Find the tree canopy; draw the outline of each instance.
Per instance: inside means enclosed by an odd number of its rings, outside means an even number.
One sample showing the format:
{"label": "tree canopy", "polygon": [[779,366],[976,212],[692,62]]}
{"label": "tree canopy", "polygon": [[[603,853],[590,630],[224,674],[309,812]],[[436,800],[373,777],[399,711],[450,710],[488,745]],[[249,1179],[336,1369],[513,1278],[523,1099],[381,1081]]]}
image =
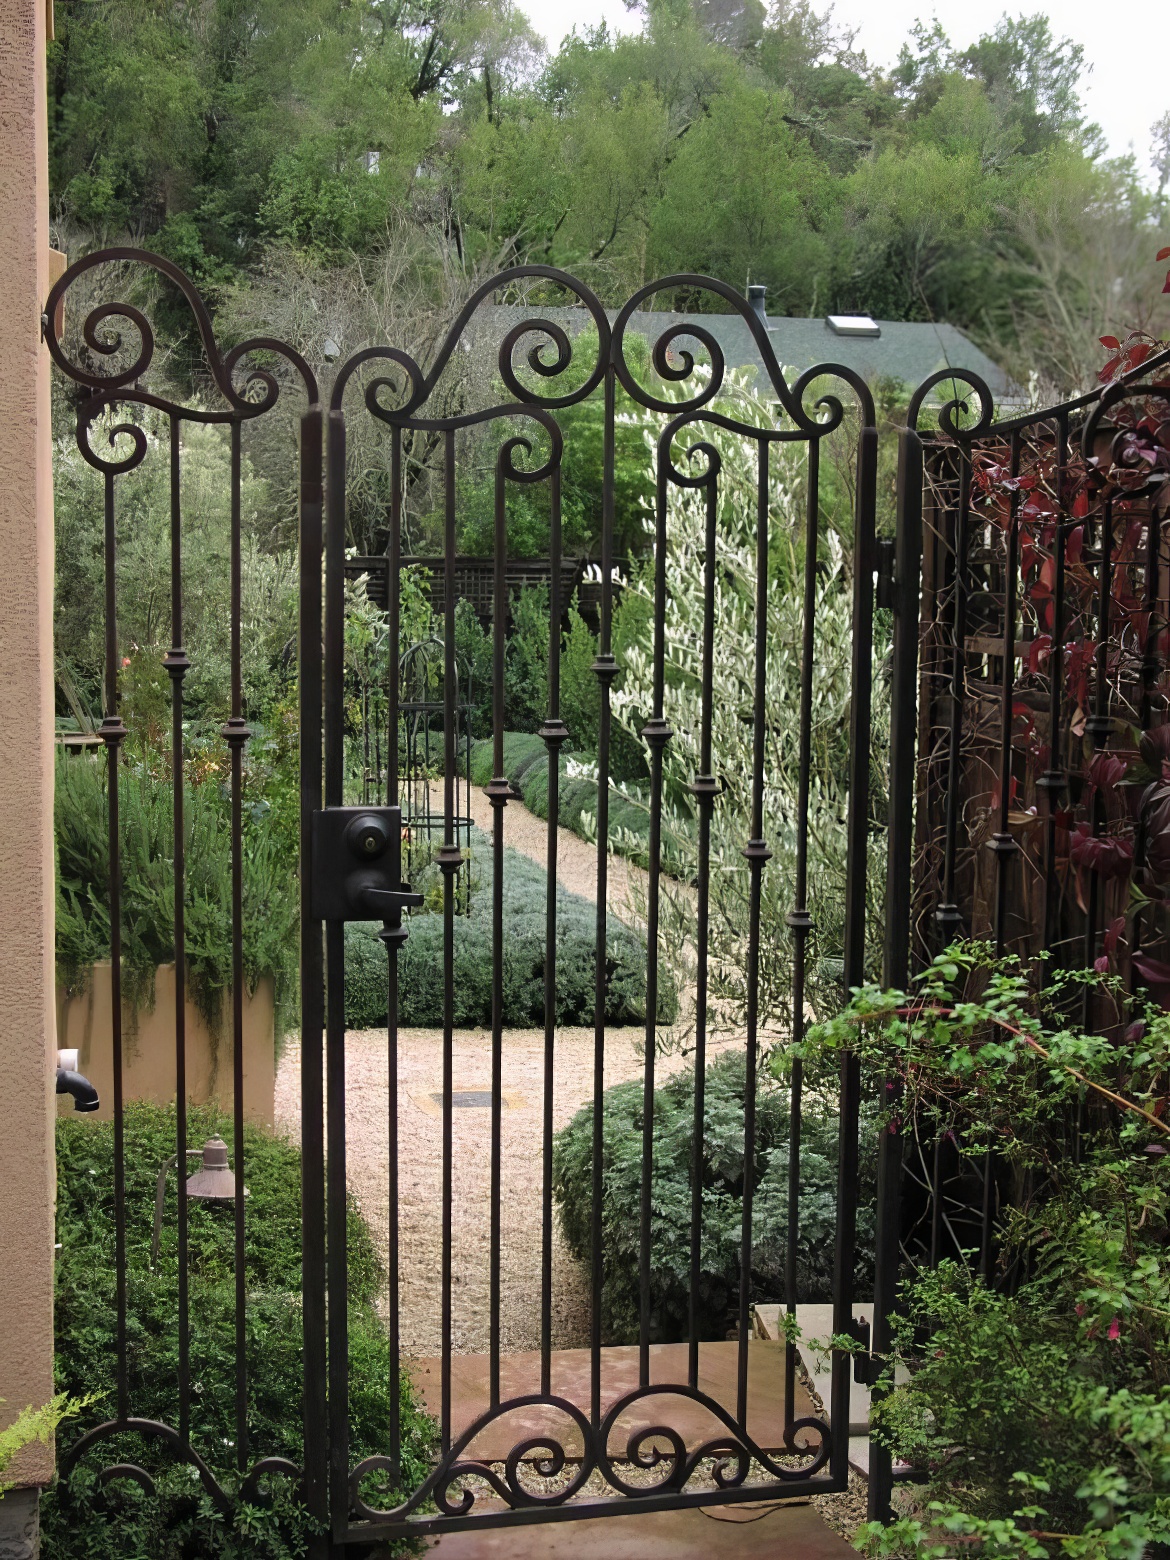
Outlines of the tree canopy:
{"label": "tree canopy", "polygon": [[257,276],[274,248],[296,250],[322,266],[350,265],[383,251],[391,233],[409,233],[419,275],[459,276],[525,260],[563,265],[615,299],[654,275],[696,271],[767,284],[769,312],[803,315],[862,309],[884,318],[946,318],[999,345],[1016,341],[1028,299],[1052,284],[1036,245],[1083,256],[1086,213],[1107,211],[1141,225],[1164,195],[1144,195],[1132,164],[1108,162],[1077,96],[1084,57],[1041,16],[1004,18],[967,49],[956,49],[937,22],[914,26],[892,71],[877,70],[811,0],[643,0],[636,34],[586,29],[551,56],[513,0],[58,0],[58,39],[52,46],[52,175],[59,222],[85,244],[129,234],[172,256],[212,292]]}

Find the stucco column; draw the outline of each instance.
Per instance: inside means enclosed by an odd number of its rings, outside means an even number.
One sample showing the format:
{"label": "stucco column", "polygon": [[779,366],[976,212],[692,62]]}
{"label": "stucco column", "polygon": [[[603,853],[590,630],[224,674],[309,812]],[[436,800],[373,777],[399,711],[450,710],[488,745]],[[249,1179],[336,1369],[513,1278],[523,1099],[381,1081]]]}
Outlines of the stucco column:
{"label": "stucco column", "polygon": [[[45,41],[47,0],[0,0],[0,284],[3,290],[0,383],[0,1399],[0,1423],[8,1424],[23,1407],[43,1404],[53,1392],[54,1076],[55,1072],[53,818],[53,554],[49,358],[41,343],[40,316],[48,285],[49,252]],[[24,1488],[2,1502],[0,1553],[21,1554],[20,1529],[35,1517],[35,1487],[52,1476],[53,1452],[39,1444],[23,1453],[7,1474]]]}

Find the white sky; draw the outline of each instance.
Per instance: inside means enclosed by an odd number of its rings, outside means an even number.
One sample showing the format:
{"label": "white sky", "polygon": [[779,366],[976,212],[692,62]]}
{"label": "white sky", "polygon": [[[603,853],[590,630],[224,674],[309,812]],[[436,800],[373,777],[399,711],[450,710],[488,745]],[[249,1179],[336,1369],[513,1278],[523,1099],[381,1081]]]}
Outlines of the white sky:
{"label": "white sky", "polygon": [[[961,48],[992,28],[1005,9],[1013,15],[1047,13],[1055,34],[1082,44],[1092,68],[1081,91],[1088,116],[1102,126],[1111,152],[1119,155],[1134,147],[1142,176],[1148,176],[1149,127],[1170,108],[1170,7],[1161,0],[1115,0],[1112,6],[1091,0],[996,0],[990,5],[966,0],[836,0],[833,17],[842,26],[858,28],[857,44],[875,65],[892,66],[914,20],[937,16],[954,43]],[[574,26],[594,25],[604,18],[613,30],[632,31],[640,24],[620,0],[519,0],[519,6],[553,51]]]}

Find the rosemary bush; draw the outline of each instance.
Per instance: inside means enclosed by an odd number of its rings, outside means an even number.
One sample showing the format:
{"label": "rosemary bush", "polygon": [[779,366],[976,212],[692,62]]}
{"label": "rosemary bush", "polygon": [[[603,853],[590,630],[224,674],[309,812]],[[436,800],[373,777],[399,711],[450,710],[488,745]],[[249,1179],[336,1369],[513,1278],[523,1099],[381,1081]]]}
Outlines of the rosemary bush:
{"label": "rosemary bush", "polygon": [[[92,964],[110,957],[107,767],[104,758],[60,757],[56,772],[55,821],[57,860],[56,948],[58,981],[68,990],[82,989]],[[124,763],[119,770],[123,975],[126,998],[131,1007],[151,1007],[155,969],[174,958],[174,835],[170,779],[152,774],[144,761],[134,768]],[[232,968],[230,803],[214,777],[185,790],[185,919],[188,974],[192,996],[215,1034],[220,1026],[222,997],[230,985]],[[244,808],[243,845],[244,974],[250,990],[265,976],[274,979],[278,1034],[282,1033],[296,997],[299,917],[296,854],[288,852],[286,807],[257,798]]]}

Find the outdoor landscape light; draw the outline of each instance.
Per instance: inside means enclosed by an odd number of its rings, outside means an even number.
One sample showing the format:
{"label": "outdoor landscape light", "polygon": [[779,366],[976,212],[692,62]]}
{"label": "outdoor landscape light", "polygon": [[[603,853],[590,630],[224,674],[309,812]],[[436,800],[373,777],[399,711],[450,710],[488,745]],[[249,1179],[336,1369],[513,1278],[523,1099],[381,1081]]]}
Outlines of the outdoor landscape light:
{"label": "outdoor landscape light", "polygon": [[[186,1179],[186,1194],[188,1198],[217,1202],[233,1202],[236,1194],[235,1176],[228,1163],[228,1152],[226,1142],[217,1136],[206,1141],[202,1149],[186,1149],[186,1158],[201,1157],[202,1169]],[[167,1173],[178,1164],[180,1156],[177,1152],[161,1167],[157,1181],[150,1263],[152,1269],[157,1262]],[[249,1194],[245,1186],[243,1194],[246,1198]]]}

